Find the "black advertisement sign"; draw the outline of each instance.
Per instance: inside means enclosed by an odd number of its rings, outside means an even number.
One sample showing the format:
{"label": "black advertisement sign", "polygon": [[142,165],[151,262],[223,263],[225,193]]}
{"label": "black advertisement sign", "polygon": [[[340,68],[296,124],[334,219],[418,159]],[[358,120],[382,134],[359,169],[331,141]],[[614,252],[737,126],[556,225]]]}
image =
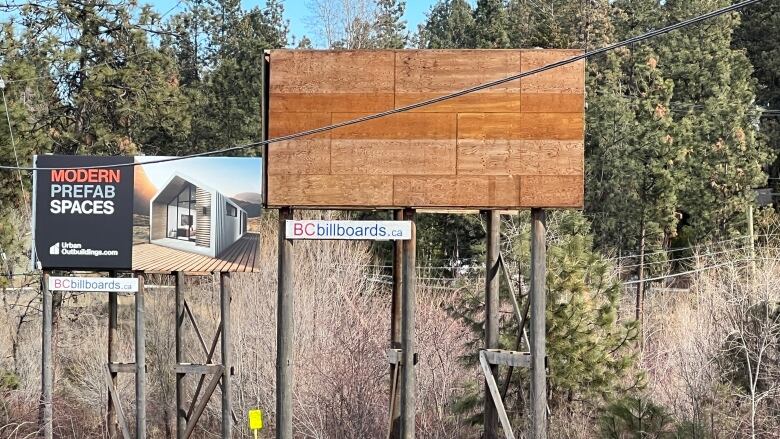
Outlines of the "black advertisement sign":
{"label": "black advertisement sign", "polygon": [[89,168],[95,166],[129,164],[135,162],[131,157],[64,156],[49,155],[36,157],[35,166],[42,168],[58,168],[53,170],[37,171],[35,177],[34,229],[35,255],[43,269],[70,269],[77,268],[130,270],[132,262],[133,201],[134,167]]}
{"label": "black advertisement sign", "polygon": [[35,266],[45,269],[74,269],[154,272],[158,273],[258,272],[261,260],[258,256],[262,238],[258,232],[262,210],[262,163],[259,157],[204,157],[184,158],[147,156],[117,157],[47,155],[35,157],[36,167],[48,169],[37,171],[34,178],[33,222]]}

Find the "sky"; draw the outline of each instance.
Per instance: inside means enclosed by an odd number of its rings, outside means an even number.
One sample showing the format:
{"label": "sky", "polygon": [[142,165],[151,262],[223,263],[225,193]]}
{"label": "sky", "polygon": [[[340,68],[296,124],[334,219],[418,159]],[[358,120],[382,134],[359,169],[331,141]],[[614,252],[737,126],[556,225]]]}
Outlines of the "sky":
{"label": "sky", "polygon": [[[322,44],[317,39],[316,30],[311,26],[312,16],[309,6],[312,0],[283,0],[285,15],[290,23],[290,31],[296,42],[300,40],[302,36],[307,35],[314,43],[315,47],[321,48]],[[407,21],[407,29],[413,32],[417,30],[417,25],[424,21],[429,10],[436,0],[406,0],[406,10],[403,18]],[[173,14],[186,8],[188,2],[175,0],[141,0],[140,3],[147,3],[153,5],[162,14],[168,13]],[[246,10],[256,6],[264,7],[265,0],[242,0],[242,5]]]}
{"label": "sky", "polygon": [[[159,191],[168,181],[174,172],[178,173],[184,177],[191,177],[199,182],[212,188],[230,197],[243,192],[261,193],[262,162],[260,158],[202,157],[142,166],[149,179]],[[136,156],[136,161],[142,162],[162,158],[152,156]]]}

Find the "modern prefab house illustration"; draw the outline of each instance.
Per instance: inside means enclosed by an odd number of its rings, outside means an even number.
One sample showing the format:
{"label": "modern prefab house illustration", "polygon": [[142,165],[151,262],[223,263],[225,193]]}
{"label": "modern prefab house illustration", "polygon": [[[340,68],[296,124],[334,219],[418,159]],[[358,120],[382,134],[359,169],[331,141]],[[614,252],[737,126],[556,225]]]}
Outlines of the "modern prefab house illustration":
{"label": "modern prefab house illustration", "polygon": [[213,257],[218,257],[246,233],[247,215],[245,211],[223,194],[184,175],[174,174],[150,201],[150,243]]}

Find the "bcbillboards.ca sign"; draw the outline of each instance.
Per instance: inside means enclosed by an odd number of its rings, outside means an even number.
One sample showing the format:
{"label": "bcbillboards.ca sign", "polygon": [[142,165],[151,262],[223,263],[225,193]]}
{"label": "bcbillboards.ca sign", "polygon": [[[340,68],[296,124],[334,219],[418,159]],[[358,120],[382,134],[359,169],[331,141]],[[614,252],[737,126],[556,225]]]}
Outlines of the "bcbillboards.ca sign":
{"label": "bcbillboards.ca sign", "polygon": [[48,279],[48,288],[52,291],[100,292],[137,292],[139,285],[137,278],[110,278],[88,277],[60,277],[50,276]]}
{"label": "bcbillboards.ca sign", "polygon": [[410,221],[350,221],[328,220],[286,220],[286,239],[334,240],[410,240],[412,236],[412,227]]}

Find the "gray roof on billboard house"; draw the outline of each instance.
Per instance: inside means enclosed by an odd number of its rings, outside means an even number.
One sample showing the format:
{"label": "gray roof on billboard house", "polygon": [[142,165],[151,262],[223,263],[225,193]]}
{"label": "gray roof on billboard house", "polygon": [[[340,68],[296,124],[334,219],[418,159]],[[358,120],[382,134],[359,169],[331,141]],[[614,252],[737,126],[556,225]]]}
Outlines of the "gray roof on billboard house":
{"label": "gray roof on billboard house", "polygon": [[[158,200],[165,200],[166,203],[170,202],[176,196],[189,184],[207,191],[207,192],[214,193],[218,191],[188,176],[174,172],[171,177],[160,192],[159,192],[152,198],[151,202],[157,202]],[[225,197],[226,201],[235,206],[238,210],[245,211],[241,207],[236,204],[226,195],[222,194]]]}

